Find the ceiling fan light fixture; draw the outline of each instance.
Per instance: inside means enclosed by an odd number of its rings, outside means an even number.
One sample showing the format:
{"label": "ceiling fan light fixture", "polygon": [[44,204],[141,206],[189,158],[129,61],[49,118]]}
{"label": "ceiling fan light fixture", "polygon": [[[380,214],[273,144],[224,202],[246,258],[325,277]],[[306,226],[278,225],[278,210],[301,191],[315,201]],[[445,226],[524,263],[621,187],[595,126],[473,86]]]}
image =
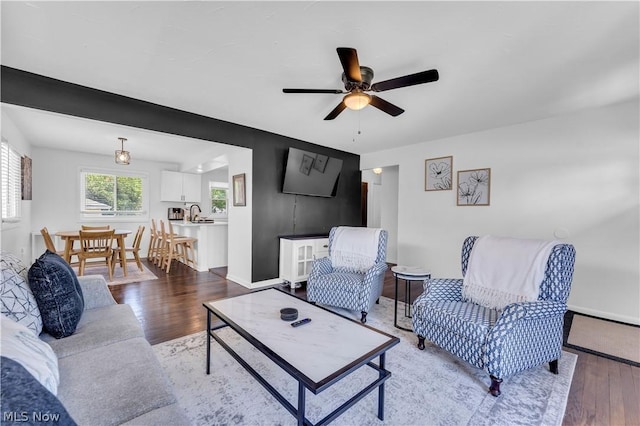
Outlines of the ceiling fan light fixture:
{"label": "ceiling fan light fixture", "polygon": [[353,92],[348,94],[344,97],[343,102],[349,109],[354,110],[360,110],[367,106],[370,102],[371,98],[368,94],[358,91]]}
{"label": "ceiling fan light fixture", "polygon": [[125,138],[120,137],[121,138],[117,138],[121,141],[121,150],[116,150],[115,153],[115,160],[116,164],[126,165],[130,164],[130,155],[129,151],[125,151],[124,148],[124,141],[128,140]]}

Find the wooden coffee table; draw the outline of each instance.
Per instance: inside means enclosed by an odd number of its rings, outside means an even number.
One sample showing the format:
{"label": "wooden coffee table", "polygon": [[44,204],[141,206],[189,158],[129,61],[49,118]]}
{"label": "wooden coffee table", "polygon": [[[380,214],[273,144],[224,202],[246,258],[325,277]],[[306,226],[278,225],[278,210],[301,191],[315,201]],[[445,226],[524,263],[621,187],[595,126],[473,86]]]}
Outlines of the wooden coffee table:
{"label": "wooden coffee table", "polygon": [[[399,343],[399,338],[377,330],[318,306],[311,304],[288,293],[272,288],[203,304],[207,311],[207,360],[206,373],[210,374],[211,358],[211,338],[215,340],[232,356],[292,414],[296,417],[299,425],[313,425],[305,416],[305,389],[318,394],[365,365],[377,371],[379,377],[320,421],[316,425],[327,424],[374,390],[378,388],[378,418],[384,420],[384,383],[392,374],[385,369],[385,355],[387,350]],[[223,340],[215,331],[227,326],[231,328],[285,371],[298,382],[298,400],[296,408],[270,384]],[[296,308],[299,314],[298,319],[309,318],[313,321],[299,327],[292,327],[289,322],[280,319],[280,309],[286,307]],[[212,327],[212,317],[218,317],[223,325]],[[378,357],[378,363],[371,362]],[[302,357],[301,353],[310,355]]]}

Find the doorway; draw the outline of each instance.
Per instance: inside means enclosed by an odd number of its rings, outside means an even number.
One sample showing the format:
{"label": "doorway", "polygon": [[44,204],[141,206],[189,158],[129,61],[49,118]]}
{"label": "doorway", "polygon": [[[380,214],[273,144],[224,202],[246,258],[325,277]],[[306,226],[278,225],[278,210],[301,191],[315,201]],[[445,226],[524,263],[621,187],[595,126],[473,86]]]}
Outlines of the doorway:
{"label": "doorway", "polygon": [[[366,184],[366,226],[374,228],[381,228],[387,230],[388,234],[387,255],[387,262],[397,263],[398,241],[397,242],[398,228],[398,203],[399,181],[399,166],[389,166],[381,169],[379,173],[374,173],[373,169],[365,170],[362,171],[362,183]],[[364,194],[364,184],[361,192]]]}

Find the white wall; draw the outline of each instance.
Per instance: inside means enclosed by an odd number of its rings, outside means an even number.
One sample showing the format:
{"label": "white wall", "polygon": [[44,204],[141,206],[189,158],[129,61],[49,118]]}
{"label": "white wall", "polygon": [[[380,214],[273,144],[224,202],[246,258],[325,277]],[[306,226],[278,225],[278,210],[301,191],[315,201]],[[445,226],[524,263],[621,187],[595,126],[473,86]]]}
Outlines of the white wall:
{"label": "white wall", "polygon": [[[465,236],[489,234],[529,238],[554,239],[565,236],[564,241],[574,244],[577,252],[576,265],[569,305],[575,311],[631,323],[640,323],[640,202],[638,101],[589,110],[573,114],[363,155],[360,160],[362,169],[399,165],[398,222],[398,264],[429,266],[435,277],[460,277],[460,248]],[[457,207],[455,191],[424,191],[424,159],[453,155],[454,184],[459,170],[491,167],[491,206]]]}
{"label": "white wall", "polygon": [[[252,253],[252,151],[248,149],[234,150],[228,155],[229,161],[229,167],[228,174],[230,202],[228,208],[228,261],[227,278],[235,282],[250,288],[255,287],[252,283]],[[245,174],[246,189],[246,206],[233,206],[233,186],[232,175]]]}
{"label": "white wall", "polygon": [[[30,239],[29,234],[31,227],[31,211],[33,201],[23,199],[21,207],[21,218],[20,222],[2,223],[0,235],[0,245],[3,251],[8,251],[20,257],[24,262],[29,263],[30,253]],[[20,131],[15,124],[6,114],[3,109],[1,116],[1,135],[11,146],[23,156],[32,157],[31,145]]]}

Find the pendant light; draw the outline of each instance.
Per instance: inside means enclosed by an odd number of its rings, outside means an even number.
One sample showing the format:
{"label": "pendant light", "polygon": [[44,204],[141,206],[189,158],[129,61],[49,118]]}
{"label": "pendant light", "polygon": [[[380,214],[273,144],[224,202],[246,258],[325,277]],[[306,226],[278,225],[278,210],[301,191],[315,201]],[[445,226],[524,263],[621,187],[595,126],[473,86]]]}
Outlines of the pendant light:
{"label": "pendant light", "polygon": [[129,152],[124,150],[124,142],[128,139],[121,137],[117,138],[121,141],[121,150],[116,150],[115,153],[115,160],[116,164],[127,165],[130,163],[130,154]]}

